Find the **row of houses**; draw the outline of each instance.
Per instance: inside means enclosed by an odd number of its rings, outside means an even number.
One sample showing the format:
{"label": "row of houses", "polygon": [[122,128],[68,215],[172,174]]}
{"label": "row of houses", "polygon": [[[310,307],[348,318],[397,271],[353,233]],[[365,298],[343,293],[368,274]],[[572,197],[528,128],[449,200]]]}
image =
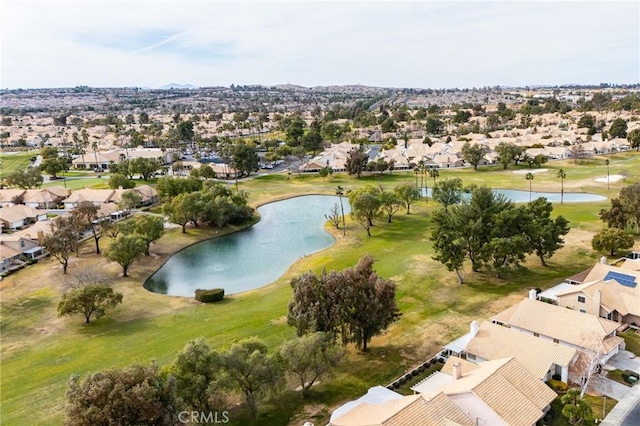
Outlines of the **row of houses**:
{"label": "row of houses", "polygon": [[[551,144],[536,148],[530,148],[519,138],[488,139],[483,135],[471,135],[470,141],[436,141],[430,145],[417,138],[398,142],[394,148],[380,150],[371,160],[383,159],[388,162],[393,161],[395,170],[409,170],[420,164],[430,168],[447,168],[462,167],[466,165],[462,153],[462,148],[465,143],[482,145],[488,151],[479,165],[483,166],[497,163],[499,157],[495,150],[498,144],[503,142],[526,147],[525,154],[532,158],[541,155],[551,160],[565,159],[573,156],[572,146],[564,146],[561,140],[558,144]],[[325,167],[329,167],[338,172],[346,170],[346,161],[352,148],[357,150],[360,146],[347,142],[332,144],[320,154],[300,166],[300,172],[316,172]],[[580,142],[581,154],[605,154],[613,152],[630,150],[630,146],[628,140],[619,138],[606,141],[598,141]]]}
{"label": "row of houses", "polygon": [[572,277],[550,291],[539,293],[532,289],[526,299],[481,323],[472,322],[468,333],[445,346],[439,356],[446,361],[442,369],[413,386],[414,396],[403,396],[385,387],[374,387],[365,395],[340,407],[332,414],[330,424],[334,426],[394,425],[441,425],[445,424],[468,425],[534,425],[544,416],[557,395],[545,382],[553,378],[569,384],[584,383],[589,372],[587,365],[604,365],[625,347],[624,339],[616,335],[619,330],[640,324],[640,259],[627,259],[619,266],[601,263]]}
{"label": "row of houses", "polygon": [[[42,245],[42,238],[52,232],[52,223],[55,219],[49,220],[47,212],[54,211],[56,215],[63,215],[73,210],[80,202],[88,201],[99,207],[96,220],[120,220],[127,214],[119,206],[123,193],[130,191],[136,192],[140,197],[142,206],[151,205],[158,202],[158,195],[155,189],[147,185],[142,185],[131,189],[82,189],[71,192],[64,188],[56,187],[51,187],[39,190],[0,190],[0,273],[23,267],[26,262],[44,257],[46,253]],[[31,199],[30,206],[25,203]],[[25,204],[19,204],[23,200]]]}

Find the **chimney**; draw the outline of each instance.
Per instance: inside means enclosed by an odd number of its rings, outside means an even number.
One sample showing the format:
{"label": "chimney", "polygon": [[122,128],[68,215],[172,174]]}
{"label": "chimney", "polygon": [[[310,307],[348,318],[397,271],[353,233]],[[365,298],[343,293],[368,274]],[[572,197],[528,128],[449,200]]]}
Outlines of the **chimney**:
{"label": "chimney", "polygon": [[607,260],[606,256],[602,256],[600,259],[600,263],[603,264],[607,265],[605,264],[607,264]]}
{"label": "chimney", "polygon": [[598,316],[599,318],[600,314],[601,301],[602,295],[601,290],[595,290],[594,294],[593,295],[593,303],[592,307],[593,313],[591,314]]}
{"label": "chimney", "polygon": [[456,380],[460,379],[462,375],[462,368],[460,363],[458,362],[457,362],[453,364],[453,379]]}
{"label": "chimney", "polygon": [[537,294],[536,289],[532,289],[530,290],[529,291],[529,298],[532,300],[537,300]]}
{"label": "chimney", "polygon": [[44,239],[44,232],[42,230],[38,230],[40,231],[37,231],[37,236],[38,244],[41,245]]}
{"label": "chimney", "polygon": [[470,333],[472,337],[475,337],[478,333],[479,325],[477,321],[475,320],[470,323]]}

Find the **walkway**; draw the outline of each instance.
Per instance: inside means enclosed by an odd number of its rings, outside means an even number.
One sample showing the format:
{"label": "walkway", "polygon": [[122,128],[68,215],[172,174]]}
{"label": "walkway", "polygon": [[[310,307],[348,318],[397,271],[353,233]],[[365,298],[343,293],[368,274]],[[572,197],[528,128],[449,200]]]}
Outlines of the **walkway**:
{"label": "walkway", "polygon": [[599,424],[603,426],[636,426],[640,425],[640,385],[635,385],[616,405],[603,421]]}

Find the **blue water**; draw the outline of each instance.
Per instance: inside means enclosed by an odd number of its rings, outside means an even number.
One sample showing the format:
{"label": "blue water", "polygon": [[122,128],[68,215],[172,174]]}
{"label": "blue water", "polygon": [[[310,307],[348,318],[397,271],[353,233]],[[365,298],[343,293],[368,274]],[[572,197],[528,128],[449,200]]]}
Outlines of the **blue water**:
{"label": "blue water", "polygon": [[[145,282],[144,287],[153,292],[178,296],[193,296],[196,289],[224,288],[226,294],[237,293],[261,287],[278,279],[299,258],[331,246],[335,243],[335,238],[323,228],[327,220],[324,215],[329,214],[332,207],[339,203],[339,197],[313,195],[292,198],[264,205],[258,208],[261,218],[257,224],[243,231],[198,243],[175,254]],[[343,197],[345,214],[349,213],[349,202]]]}
{"label": "blue water", "polygon": [[[502,194],[509,200],[518,203],[534,200],[540,197],[545,197],[549,202],[556,203],[561,203],[561,194],[558,192],[541,192],[531,191],[531,195],[529,191],[505,189],[493,189],[494,193]],[[607,199],[606,197],[595,194],[585,193],[565,192],[563,198],[563,202],[588,202],[603,201]],[[427,188],[427,197],[432,197],[432,188]],[[469,197],[469,194],[463,194],[463,196]]]}

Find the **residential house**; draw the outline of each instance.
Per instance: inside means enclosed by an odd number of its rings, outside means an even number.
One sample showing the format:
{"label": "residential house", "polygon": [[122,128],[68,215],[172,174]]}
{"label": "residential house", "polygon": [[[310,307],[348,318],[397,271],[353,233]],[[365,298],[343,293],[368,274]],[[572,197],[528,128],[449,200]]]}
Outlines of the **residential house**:
{"label": "residential house", "polygon": [[45,249],[41,246],[39,241],[43,235],[42,233],[35,239],[23,233],[16,233],[12,234],[0,234],[0,273],[23,267],[27,260],[40,258],[46,255]]}
{"label": "residential house", "polygon": [[483,322],[476,330],[476,334],[471,338],[462,353],[466,359],[475,362],[479,362],[511,357],[517,360],[535,376],[543,381],[549,380],[555,375],[563,382],[568,383],[570,366],[576,359],[576,349],[550,341],[542,339],[489,322]]}
{"label": "residential house", "polygon": [[0,208],[6,207],[10,207],[21,202],[27,190],[21,189],[0,189]]}
{"label": "residential house", "polygon": [[532,290],[528,298],[500,313],[491,318],[492,322],[509,327],[513,330],[531,335],[585,352],[597,352],[602,354],[602,364],[624,348],[624,340],[615,334],[619,323],[585,313],[536,300],[536,292]]}
{"label": "residential house", "polygon": [[37,222],[39,220],[46,220],[47,218],[46,213],[21,204],[17,204],[9,207],[0,208],[0,221],[4,230],[8,229],[15,230],[19,229],[29,224]]}
{"label": "residential house", "polygon": [[94,189],[84,188],[73,192],[68,198],[64,200],[64,210],[71,210],[76,207],[77,204],[83,201],[89,201],[98,206],[103,203],[108,203],[113,201],[112,199],[116,191],[112,189]]}
{"label": "residential house", "polygon": [[475,424],[524,426],[533,425],[544,416],[551,403],[557,396],[555,392],[514,358],[510,357],[482,362],[475,364],[457,357],[451,357],[439,372],[435,373],[413,387],[414,392],[429,396],[441,392],[454,402]]}
{"label": "residential house", "polygon": [[557,294],[558,305],[614,321],[619,324],[640,324],[640,269],[640,262],[629,260],[624,262],[625,268],[600,263],[596,264],[585,278],[583,284],[576,285],[562,291]]}
{"label": "residential house", "polygon": [[37,209],[56,209],[62,202],[65,199],[70,195],[71,191],[68,189],[61,186],[54,186],[42,189],[31,189],[26,191],[23,197],[23,203],[27,206]]}

